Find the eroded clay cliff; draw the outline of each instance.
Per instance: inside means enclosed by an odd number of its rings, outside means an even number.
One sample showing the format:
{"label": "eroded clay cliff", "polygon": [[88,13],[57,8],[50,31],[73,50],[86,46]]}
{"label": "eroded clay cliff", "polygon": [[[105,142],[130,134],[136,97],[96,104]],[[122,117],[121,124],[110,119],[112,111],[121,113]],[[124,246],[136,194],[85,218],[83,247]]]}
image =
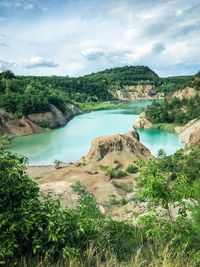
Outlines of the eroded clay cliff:
{"label": "eroded clay cliff", "polygon": [[139,135],[136,131],[132,131],[125,134],[121,134],[106,136],[99,137],[94,140],[92,144],[91,148],[89,152],[84,158],[84,160],[89,162],[94,161],[100,164],[109,166],[113,166],[113,161],[119,161],[124,167],[132,163],[137,160],[144,160],[151,156],[150,152],[144,145],[140,143],[139,139]]}
{"label": "eroded clay cliff", "polygon": [[174,99],[172,98],[177,98],[181,100],[185,98],[188,99],[195,97],[198,93],[198,92],[195,88],[189,87],[187,87],[181,90],[179,90],[169,94],[166,98],[169,100]]}
{"label": "eroded clay cliff", "polygon": [[180,137],[183,142],[188,146],[195,145],[200,145],[200,119],[194,119],[187,124],[181,129],[179,129]]}
{"label": "eroded clay cliff", "polygon": [[142,85],[137,85],[125,86],[121,89],[112,90],[110,91],[113,95],[116,98],[120,100],[128,101],[140,99],[158,98],[161,97],[161,93],[157,93],[156,89],[154,85],[146,84]]}
{"label": "eroded clay cliff", "polygon": [[0,108],[0,135],[6,135],[11,137],[24,135],[38,133],[42,132],[50,128],[51,129],[61,126],[65,125],[71,118],[80,112],[78,108],[71,104],[66,104],[64,113],[57,108],[53,105],[50,106],[50,112],[31,114],[19,118],[14,114],[6,112],[3,108]]}

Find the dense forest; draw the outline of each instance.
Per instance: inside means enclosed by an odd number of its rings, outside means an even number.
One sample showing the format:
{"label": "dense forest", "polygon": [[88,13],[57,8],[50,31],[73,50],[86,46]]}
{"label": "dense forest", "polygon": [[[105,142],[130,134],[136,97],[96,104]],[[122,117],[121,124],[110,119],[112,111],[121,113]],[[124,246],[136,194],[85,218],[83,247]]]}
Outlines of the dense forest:
{"label": "dense forest", "polygon": [[[166,92],[173,91],[175,87],[183,85],[182,78],[177,78],[175,83],[170,81],[174,78],[160,79],[156,73],[146,66],[126,66],[128,67],[115,68],[75,78],[66,76],[64,77],[54,76],[48,77],[50,76],[41,77],[37,76],[15,76],[10,70],[0,73],[0,106],[4,107],[9,112],[15,113],[17,116],[26,115],[30,113],[44,112],[50,110],[50,104],[54,104],[56,106],[62,111],[64,108],[64,102],[69,102],[77,105],[80,103],[91,103],[114,100],[114,98],[110,91],[115,88],[122,89],[126,85],[149,84],[155,85],[158,91]],[[191,77],[183,79],[185,82]],[[166,87],[169,83],[169,87],[167,90]]]}
{"label": "dense forest", "polygon": [[193,75],[187,76],[175,76],[171,77],[161,78],[161,83],[158,90],[166,95],[168,94],[184,88],[188,86],[192,86],[193,84]]}
{"label": "dense forest", "polygon": [[133,213],[134,224],[130,221],[116,221],[102,214],[94,197],[79,183],[73,184],[73,189],[78,195],[78,203],[75,209],[62,207],[58,199],[53,198],[51,194],[42,195],[37,184],[28,177],[25,171],[25,159],[0,148],[0,160],[1,168],[0,179],[1,183],[0,192],[0,264],[10,266],[146,266],[162,266],[158,263],[164,262],[169,266],[180,266],[184,262],[185,266],[199,266],[200,262],[199,256],[200,230],[199,224],[200,216],[200,185],[199,181],[200,169],[200,163],[197,159],[200,155],[200,148],[196,147],[191,150],[190,154],[186,154],[180,151],[171,156],[167,156],[161,151],[156,159],[150,159],[147,163],[139,162],[140,173],[138,178],[137,195],[135,201],[148,201],[147,212],[143,214]]}
{"label": "dense forest", "polygon": [[[191,120],[200,117],[200,95],[188,99],[184,98],[182,99],[174,98],[170,100],[165,99],[163,102],[155,102],[148,106],[145,112],[147,118],[153,123],[166,123],[185,124]],[[196,88],[199,92],[200,90],[200,73],[197,73],[194,77],[192,81],[190,81],[190,86]]]}
{"label": "dense forest", "polygon": [[50,110],[50,104],[53,104],[58,107],[61,111],[63,110],[64,102],[75,103],[87,102],[94,101],[104,101],[110,99],[112,99],[112,95],[107,91],[105,86],[101,83],[95,84],[89,80],[65,77],[47,77],[15,76],[11,71],[7,71],[0,74],[0,106],[2,106],[9,112],[15,113],[19,116],[23,114],[26,115],[30,113],[44,112]]}
{"label": "dense forest", "polygon": [[95,73],[90,74],[85,76],[85,78],[92,80],[95,82],[104,81],[106,85],[111,85],[109,86],[113,87],[117,86],[121,88],[126,85],[150,84],[157,86],[160,84],[160,79],[156,73],[148,67],[146,66],[124,66],[126,67],[121,67],[113,68],[102,71]]}
{"label": "dense forest", "polygon": [[136,84],[142,81],[146,81],[150,83],[156,83],[160,80],[157,75],[148,67],[140,66],[133,67],[116,68],[93,74],[92,74],[77,78],[51,76],[51,77],[16,76],[10,71],[5,71],[0,74],[0,105],[5,107],[7,111],[19,114],[26,114],[40,112],[44,112],[49,110],[49,104],[52,103],[62,110],[64,102],[80,103],[87,102],[93,102],[111,100],[115,99],[109,91],[109,86],[113,86],[116,85],[121,86],[125,84]]}

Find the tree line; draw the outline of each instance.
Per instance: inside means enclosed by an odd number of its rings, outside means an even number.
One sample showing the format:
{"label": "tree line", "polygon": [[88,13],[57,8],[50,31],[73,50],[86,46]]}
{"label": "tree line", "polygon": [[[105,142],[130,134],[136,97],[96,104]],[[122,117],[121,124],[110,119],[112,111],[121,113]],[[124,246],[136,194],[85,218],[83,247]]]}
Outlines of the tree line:
{"label": "tree line", "polygon": [[[166,99],[164,101],[158,102],[154,102],[150,105],[147,108],[145,112],[147,118],[153,123],[166,123],[185,124],[191,120],[200,117],[200,94],[197,94],[195,97],[187,99],[187,98],[180,99],[176,98],[176,97],[170,100]],[[191,83],[191,87],[197,88],[195,89],[200,92],[200,73],[197,73],[194,77]]]}

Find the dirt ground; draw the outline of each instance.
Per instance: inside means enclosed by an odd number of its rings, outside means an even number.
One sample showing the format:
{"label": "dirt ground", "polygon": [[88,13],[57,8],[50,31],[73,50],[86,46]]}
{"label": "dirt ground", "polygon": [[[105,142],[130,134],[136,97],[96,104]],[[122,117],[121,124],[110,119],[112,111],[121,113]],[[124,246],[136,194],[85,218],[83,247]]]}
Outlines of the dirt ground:
{"label": "dirt ground", "polygon": [[55,195],[59,195],[63,206],[74,207],[76,204],[77,197],[70,186],[77,181],[86,186],[89,192],[93,194],[97,200],[100,206],[102,211],[107,213],[111,217],[122,220],[125,219],[131,219],[133,212],[143,208],[139,205],[138,205],[131,199],[134,192],[135,183],[137,174],[130,174],[125,177],[116,179],[110,179],[105,172],[101,170],[99,165],[91,164],[84,166],[77,164],[63,164],[57,171],[54,166],[28,166],[27,171],[28,175],[40,186],[41,190],[45,192],[49,190]]}

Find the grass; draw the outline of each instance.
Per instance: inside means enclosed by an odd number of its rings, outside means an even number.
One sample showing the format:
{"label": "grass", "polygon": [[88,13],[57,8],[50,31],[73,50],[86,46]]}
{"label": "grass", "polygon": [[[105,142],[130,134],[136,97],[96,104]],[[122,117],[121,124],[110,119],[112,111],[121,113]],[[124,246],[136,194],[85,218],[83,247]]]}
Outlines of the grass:
{"label": "grass", "polygon": [[175,132],[175,128],[181,126],[176,124],[170,123],[156,123],[158,124],[153,124],[151,127],[151,129],[156,129],[163,130],[173,133]]}
{"label": "grass", "polygon": [[113,109],[121,107],[125,104],[121,102],[92,102],[90,103],[79,103],[78,105],[80,109],[84,112],[94,111],[108,109]]}
{"label": "grass", "polygon": [[126,171],[126,172],[134,174],[138,172],[139,170],[139,168],[135,165],[130,164],[130,165],[127,166]]}
{"label": "grass", "polygon": [[121,183],[114,181],[112,181],[113,186],[114,186],[119,189],[120,189],[125,192],[127,193],[131,193],[133,190],[133,186],[132,182],[125,183]]}
{"label": "grass", "polygon": [[59,259],[57,263],[49,263],[42,259],[26,258],[22,257],[20,263],[14,266],[14,262],[8,266],[27,267],[91,267],[138,267],[199,267],[199,263],[195,263],[194,259],[192,255],[188,255],[184,247],[180,247],[178,251],[175,252],[170,249],[170,245],[168,244],[156,249],[151,246],[143,247],[142,245],[137,249],[132,257],[129,261],[125,262],[121,262],[111,253],[107,252],[107,254],[102,260],[102,256],[100,254],[96,254],[96,249],[91,246],[87,251],[86,255],[80,260],[73,260],[71,259],[63,261],[59,261]]}

